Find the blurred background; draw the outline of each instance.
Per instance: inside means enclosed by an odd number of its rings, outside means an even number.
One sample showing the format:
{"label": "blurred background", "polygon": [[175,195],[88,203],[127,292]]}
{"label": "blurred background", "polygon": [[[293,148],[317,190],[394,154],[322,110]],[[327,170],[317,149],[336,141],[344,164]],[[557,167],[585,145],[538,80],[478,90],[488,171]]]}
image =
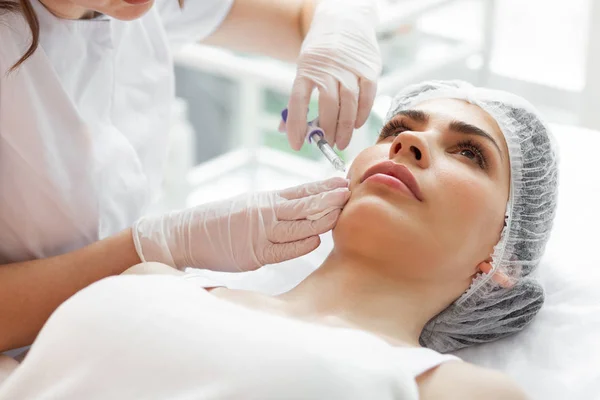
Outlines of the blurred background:
{"label": "blurred background", "polygon": [[[550,122],[600,130],[600,114],[592,105],[600,100],[600,21],[600,0],[374,0],[380,2],[382,18],[378,33],[384,64],[375,107],[366,125],[355,133],[350,147],[340,154],[347,162],[376,139],[391,97],[402,87],[426,79],[464,79],[475,84],[511,91],[527,98],[542,111]],[[176,55],[176,80],[178,101],[173,111],[174,116],[162,200],[156,211],[184,207],[221,199],[252,190],[274,189],[332,176],[337,174],[316,149],[306,146],[298,153],[289,149],[285,135],[277,131],[281,110],[286,107],[295,69],[293,65],[255,56],[240,54],[200,45],[191,45]],[[310,117],[317,108],[313,99]]]}

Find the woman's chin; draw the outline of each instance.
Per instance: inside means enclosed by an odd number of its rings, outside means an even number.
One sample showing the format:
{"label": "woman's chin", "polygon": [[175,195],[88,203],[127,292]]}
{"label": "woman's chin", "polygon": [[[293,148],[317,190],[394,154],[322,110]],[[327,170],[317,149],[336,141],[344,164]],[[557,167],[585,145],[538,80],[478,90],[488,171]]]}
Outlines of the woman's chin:
{"label": "woman's chin", "polygon": [[154,4],[154,0],[148,0],[150,1],[142,2],[137,4],[131,3],[125,3],[119,7],[112,10],[107,10],[103,13],[112,17],[119,20],[125,21],[129,21],[137,19],[143,16],[151,9]]}
{"label": "woman's chin", "polygon": [[405,224],[417,219],[417,210],[409,205],[401,204],[392,201],[386,196],[381,196],[376,193],[361,193],[357,197],[354,192],[353,195],[344,208],[340,216],[340,220],[349,220],[354,223],[361,224],[371,224],[375,227],[385,225],[391,226],[397,223]]}
{"label": "woman's chin", "polygon": [[[339,218],[333,233],[333,237],[336,248],[349,248],[366,252],[377,252],[392,242],[408,246],[412,240],[417,241],[417,238],[423,237],[423,230],[428,228],[421,222],[417,220],[414,214],[400,209],[386,200],[373,196],[362,196],[358,198],[354,198],[346,205]],[[414,244],[419,247],[419,243]]]}

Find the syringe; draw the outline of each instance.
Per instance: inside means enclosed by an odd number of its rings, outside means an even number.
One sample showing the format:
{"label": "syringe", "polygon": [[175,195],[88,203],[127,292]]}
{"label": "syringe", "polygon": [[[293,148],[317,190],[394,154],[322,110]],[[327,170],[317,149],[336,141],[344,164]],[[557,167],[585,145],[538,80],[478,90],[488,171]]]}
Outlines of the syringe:
{"label": "syringe", "polygon": [[[318,125],[318,118],[308,123],[306,139],[309,143],[314,143],[335,169],[342,172],[346,172],[345,164],[326,141],[324,137],[324,132]],[[281,114],[283,122],[287,123],[288,110],[287,108],[283,110]]]}

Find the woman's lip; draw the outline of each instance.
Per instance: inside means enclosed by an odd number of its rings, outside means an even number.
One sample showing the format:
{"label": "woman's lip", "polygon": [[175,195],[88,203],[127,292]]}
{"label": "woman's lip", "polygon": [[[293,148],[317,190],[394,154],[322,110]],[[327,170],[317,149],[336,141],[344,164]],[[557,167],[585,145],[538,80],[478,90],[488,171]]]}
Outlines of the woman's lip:
{"label": "woman's lip", "polygon": [[404,193],[417,200],[418,200],[414,193],[409,189],[407,185],[400,180],[393,176],[381,173],[377,173],[370,176],[363,181],[365,182],[370,181],[380,183],[388,186],[393,189],[398,190]]}
{"label": "woman's lip", "polygon": [[145,4],[153,0],[122,0],[131,5],[140,5]]}
{"label": "woman's lip", "polygon": [[405,165],[397,163],[391,160],[385,160],[368,168],[360,180],[361,183],[374,175],[379,174],[386,175],[393,179],[400,181],[412,194],[418,201],[423,201],[423,197],[418,182],[412,173]]}

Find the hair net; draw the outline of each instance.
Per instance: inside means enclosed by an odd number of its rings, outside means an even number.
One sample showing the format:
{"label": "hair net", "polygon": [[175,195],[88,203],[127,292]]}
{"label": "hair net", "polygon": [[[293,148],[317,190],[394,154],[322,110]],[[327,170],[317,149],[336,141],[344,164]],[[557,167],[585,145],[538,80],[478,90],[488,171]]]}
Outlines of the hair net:
{"label": "hair net", "polygon": [[[492,256],[492,271],[479,274],[465,293],[426,325],[420,337],[421,344],[441,352],[448,352],[472,345],[492,341],[522,330],[540,310],[544,300],[544,292],[539,283],[530,275],[539,263],[549,237],[556,209],[558,180],[557,155],[555,142],[548,128],[532,105],[520,97],[505,92],[475,87],[462,81],[430,81],[404,88],[394,99],[386,117],[387,121],[398,113],[427,100],[439,98],[454,98],[463,100],[478,106],[493,117],[503,133],[508,146],[511,171],[510,193],[507,204],[505,224],[499,241],[494,248]],[[502,272],[512,280],[514,286],[504,289],[491,278],[495,272]]]}

